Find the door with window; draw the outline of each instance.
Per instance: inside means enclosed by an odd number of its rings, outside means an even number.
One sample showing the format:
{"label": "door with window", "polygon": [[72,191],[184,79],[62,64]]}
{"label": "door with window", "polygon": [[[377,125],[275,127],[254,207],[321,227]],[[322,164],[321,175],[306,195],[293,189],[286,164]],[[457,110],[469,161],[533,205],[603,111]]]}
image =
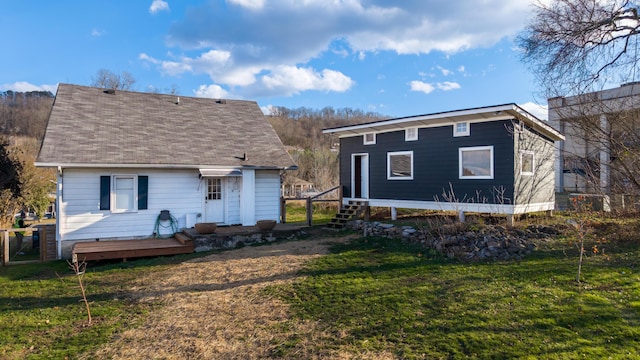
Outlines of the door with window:
{"label": "door with window", "polygon": [[206,178],[205,197],[205,209],[204,222],[224,223],[224,210],[223,187],[223,178]]}

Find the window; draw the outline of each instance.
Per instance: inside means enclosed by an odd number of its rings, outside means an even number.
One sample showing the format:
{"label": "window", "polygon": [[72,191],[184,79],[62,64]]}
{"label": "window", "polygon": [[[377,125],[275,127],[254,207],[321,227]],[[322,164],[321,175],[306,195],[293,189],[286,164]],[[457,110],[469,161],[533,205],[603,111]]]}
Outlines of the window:
{"label": "window", "polygon": [[480,147],[475,147],[459,148],[459,179],[493,179],[494,173],[493,146],[484,146]]}
{"label": "window", "polygon": [[222,191],[222,179],[218,178],[207,178],[207,200],[219,200],[223,197],[221,197]]}
{"label": "window", "polygon": [[455,123],[453,128],[454,132],[453,136],[455,137],[464,136],[469,136],[470,134],[470,127],[468,123],[466,122],[463,122],[459,123]]}
{"label": "window", "polygon": [[138,210],[143,210],[148,208],[148,176],[128,175],[113,175],[109,176],[100,176],[100,199],[99,210],[109,210],[113,212],[134,212]]}
{"label": "window", "polygon": [[114,201],[114,206],[111,211],[123,211],[123,212],[135,210],[134,205],[135,193],[134,180],[135,180],[134,176],[114,176],[113,183],[114,181],[114,194],[115,192]]}
{"label": "window", "polygon": [[521,175],[533,175],[535,170],[534,159],[534,153],[531,151],[521,151]]}
{"label": "window", "polygon": [[363,135],[363,144],[366,145],[375,144],[376,142],[376,134],[374,133],[368,133]]}
{"label": "window", "polygon": [[413,180],[413,151],[405,151],[403,152],[393,152],[387,153],[387,180]]}
{"label": "window", "polygon": [[409,128],[405,130],[405,141],[414,141],[418,140],[418,129],[416,128]]}

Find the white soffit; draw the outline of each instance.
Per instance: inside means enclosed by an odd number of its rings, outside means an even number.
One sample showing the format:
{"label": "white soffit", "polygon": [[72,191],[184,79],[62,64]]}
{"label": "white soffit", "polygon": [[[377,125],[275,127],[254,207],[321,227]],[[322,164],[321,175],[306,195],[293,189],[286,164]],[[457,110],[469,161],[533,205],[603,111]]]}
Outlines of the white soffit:
{"label": "white soffit", "polygon": [[215,177],[236,176],[242,176],[242,171],[238,169],[199,169],[200,175],[203,177]]}

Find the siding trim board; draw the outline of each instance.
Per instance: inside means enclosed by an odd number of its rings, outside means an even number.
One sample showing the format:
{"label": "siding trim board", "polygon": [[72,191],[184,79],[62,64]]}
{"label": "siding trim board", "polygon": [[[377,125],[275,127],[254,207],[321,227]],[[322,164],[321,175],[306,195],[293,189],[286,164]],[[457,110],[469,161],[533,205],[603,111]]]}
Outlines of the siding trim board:
{"label": "siding trim board", "polygon": [[[390,207],[412,209],[434,210],[445,211],[458,211],[484,213],[493,213],[511,215],[523,214],[530,212],[535,212],[553,210],[555,206],[555,202],[534,203],[517,205],[458,202],[421,201],[382,199],[368,199],[369,206],[378,207]],[[343,198],[343,204],[348,204],[349,201],[360,200],[355,198]]]}

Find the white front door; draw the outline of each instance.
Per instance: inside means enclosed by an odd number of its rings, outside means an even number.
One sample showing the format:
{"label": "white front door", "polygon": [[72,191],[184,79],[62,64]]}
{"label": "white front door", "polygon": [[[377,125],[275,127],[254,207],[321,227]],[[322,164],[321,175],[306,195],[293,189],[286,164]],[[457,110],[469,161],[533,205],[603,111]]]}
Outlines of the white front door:
{"label": "white front door", "polygon": [[223,178],[206,178],[205,199],[205,211],[204,222],[224,223],[224,208],[223,185]]}

